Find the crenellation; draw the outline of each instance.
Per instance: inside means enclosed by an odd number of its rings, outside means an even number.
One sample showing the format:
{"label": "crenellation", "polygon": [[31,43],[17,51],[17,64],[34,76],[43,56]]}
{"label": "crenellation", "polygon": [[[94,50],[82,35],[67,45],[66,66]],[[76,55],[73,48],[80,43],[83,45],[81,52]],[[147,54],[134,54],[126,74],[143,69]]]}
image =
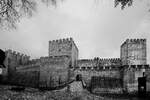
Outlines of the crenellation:
{"label": "crenellation", "polygon": [[69,42],[70,42],[68,37],[67,39],[66,37],[66,41]]}
{"label": "crenellation", "polygon": [[10,49],[9,49],[4,52],[12,53],[12,50]]}
{"label": "crenellation", "polygon": [[143,39],[143,42],[146,42],[146,39]]}
{"label": "crenellation", "polygon": [[63,37],[63,42],[65,42],[65,39]]}
{"label": "crenellation", "polygon": [[56,40],[56,43],[59,43],[59,40]]}
{"label": "crenellation", "polygon": [[121,59],[123,63],[123,65],[126,64],[146,64],[147,60],[146,62],[146,39],[129,39],[127,43],[122,46],[121,44]]}
{"label": "crenellation", "polygon": [[64,41],[61,39],[59,39],[59,43],[62,43]]}
{"label": "crenellation", "polygon": [[118,62],[122,60],[119,58],[100,58],[99,61],[102,62]]}
{"label": "crenellation", "polygon": [[54,41],[53,39],[51,43],[55,43],[55,39]]}
{"label": "crenellation", "polygon": [[126,43],[130,41],[129,37],[125,42]]}
{"label": "crenellation", "polygon": [[14,52],[11,54],[16,55],[16,51],[12,51]]}
{"label": "crenellation", "polygon": [[70,41],[73,41],[74,42],[72,38],[70,36]]}
{"label": "crenellation", "polygon": [[9,65],[9,63],[13,66],[17,66],[17,67],[22,64],[27,64],[29,62],[30,58],[30,56],[28,56],[19,52],[9,49],[5,51],[7,57],[7,61],[9,58],[9,62],[8,60],[7,65]]}
{"label": "crenellation", "polygon": [[136,38],[138,39],[127,39],[125,43],[127,42],[128,43],[141,43],[146,41],[146,39],[142,39]]}

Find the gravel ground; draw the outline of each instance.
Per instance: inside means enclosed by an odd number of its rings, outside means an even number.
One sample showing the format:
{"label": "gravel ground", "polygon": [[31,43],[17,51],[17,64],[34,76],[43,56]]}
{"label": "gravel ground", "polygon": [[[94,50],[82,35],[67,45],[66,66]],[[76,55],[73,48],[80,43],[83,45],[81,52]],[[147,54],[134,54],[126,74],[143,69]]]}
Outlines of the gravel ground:
{"label": "gravel ground", "polygon": [[66,88],[62,89],[63,90],[47,91],[39,91],[38,89],[28,88],[27,88],[23,91],[18,92],[10,90],[11,88],[11,86],[4,86],[0,85],[0,100],[103,100],[102,98],[91,94],[86,91],[81,92],[83,93],[76,92],[72,93],[68,92]]}

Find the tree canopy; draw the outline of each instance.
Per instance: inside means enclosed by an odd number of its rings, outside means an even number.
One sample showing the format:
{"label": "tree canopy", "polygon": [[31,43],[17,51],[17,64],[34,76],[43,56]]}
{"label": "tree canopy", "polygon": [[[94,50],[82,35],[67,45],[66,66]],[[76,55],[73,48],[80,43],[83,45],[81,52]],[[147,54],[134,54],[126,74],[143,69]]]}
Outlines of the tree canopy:
{"label": "tree canopy", "polygon": [[114,7],[118,6],[120,2],[121,6],[121,9],[124,9],[126,5],[127,6],[131,6],[133,2],[133,0],[114,0]]}
{"label": "tree canopy", "polygon": [[[26,16],[31,17],[36,10],[37,5],[37,1],[35,0],[0,0],[0,28],[13,29],[17,28],[16,27],[16,22],[18,22],[21,17]],[[56,5],[56,1],[58,0],[42,0],[40,1],[46,4]]]}
{"label": "tree canopy", "polygon": [[24,15],[32,16],[33,13],[36,9],[36,2],[31,0],[0,0],[0,27],[3,28],[16,28],[16,22],[19,21],[20,18]]}

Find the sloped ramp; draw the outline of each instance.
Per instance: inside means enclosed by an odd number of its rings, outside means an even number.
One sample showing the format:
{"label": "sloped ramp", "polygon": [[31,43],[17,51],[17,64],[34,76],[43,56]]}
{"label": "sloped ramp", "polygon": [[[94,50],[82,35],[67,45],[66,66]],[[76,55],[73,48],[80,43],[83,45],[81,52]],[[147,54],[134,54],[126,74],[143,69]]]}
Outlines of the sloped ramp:
{"label": "sloped ramp", "polygon": [[82,92],[83,90],[84,89],[81,81],[75,81],[70,84],[69,85],[69,90],[72,92]]}

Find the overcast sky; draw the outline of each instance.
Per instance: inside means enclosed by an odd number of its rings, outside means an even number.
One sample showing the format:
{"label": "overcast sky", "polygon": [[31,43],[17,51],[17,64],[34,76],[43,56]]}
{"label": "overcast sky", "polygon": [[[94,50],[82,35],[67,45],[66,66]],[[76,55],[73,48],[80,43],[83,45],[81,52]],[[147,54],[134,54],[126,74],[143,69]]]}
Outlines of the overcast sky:
{"label": "overcast sky", "polygon": [[[23,18],[18,25],[18,30],[9,31],[0,30],[0,48],[5,49],[11,49],[30,55],[33,59],[42,56],[48,56],[48,41],[62,38],[71,37],[73,38],[79,50],[79,58],[84,58],[103,57],[107,58],[108,57],[120,57],[120,45],[128,38],[147,38],[147,42],[148,50],[149,52],[150,42],[149,44],[150,38],[150,11],[148,14],[148,6],[149,6],[146,2],[142,2],[142,0],[134,0],[133,6],[122,10],[118,7],[114,8],[113,0],[64,0],[64,3],[59,3],[57,7],[51,7],[47,8],[44,4],[40,3],[38,7],[37,13],[31,18]],[[148,52],[148,58],[150,58],[150,54]]]}

